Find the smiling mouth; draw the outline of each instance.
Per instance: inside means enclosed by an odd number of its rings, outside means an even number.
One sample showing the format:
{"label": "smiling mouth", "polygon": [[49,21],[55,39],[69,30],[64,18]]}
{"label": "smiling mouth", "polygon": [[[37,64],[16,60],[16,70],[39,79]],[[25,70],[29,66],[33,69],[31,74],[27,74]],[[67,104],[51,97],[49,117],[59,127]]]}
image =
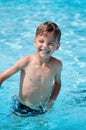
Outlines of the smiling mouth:
{"label": "smiling mouth", "polygon": [[43,54],[47,54],[51,52],[48,50],[40,49],[40,52],[45,53]]}

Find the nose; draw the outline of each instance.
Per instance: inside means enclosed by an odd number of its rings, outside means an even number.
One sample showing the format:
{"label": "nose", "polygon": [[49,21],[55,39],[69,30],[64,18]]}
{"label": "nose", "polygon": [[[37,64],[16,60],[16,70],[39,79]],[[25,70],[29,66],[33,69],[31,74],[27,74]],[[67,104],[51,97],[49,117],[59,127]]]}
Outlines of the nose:
{"label": "nose", "polygon": [[44,48],[48,47],[48,43],[46,42],[44,42],[43,47],[46,47]]}

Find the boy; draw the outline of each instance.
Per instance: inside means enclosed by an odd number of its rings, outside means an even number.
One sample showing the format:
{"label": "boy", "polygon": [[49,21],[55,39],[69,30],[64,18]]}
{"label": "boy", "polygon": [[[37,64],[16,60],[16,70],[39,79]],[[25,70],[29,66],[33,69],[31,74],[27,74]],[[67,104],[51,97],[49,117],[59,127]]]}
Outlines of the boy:
{"label": "boy", "polygon": [[62,65],[61,61],[51,56],[55,50],[56,51],[59,48],[60,44],[61,31],[60,30],[56,24],[52,22],[45,22],[41,24],[40,24],[36,31],[36,35],[34,40],[34,44],[36,48],[36,53],[30,56],[25,56],[27,57],[22,58],[18,61],[10,68],[1,74],[0,75],[0,85],[3,84],[1,83],[15,73],[19,71],[21,71],[20,82],[19,94],[14,99],[14,105],[12,108],[12,112],[13,112],[18,115],[23,116],[35,115],[45,113],[47,109],[51,106],[52,106],[53,102],[56,98],[60,90],[61,84],[61,75]]}

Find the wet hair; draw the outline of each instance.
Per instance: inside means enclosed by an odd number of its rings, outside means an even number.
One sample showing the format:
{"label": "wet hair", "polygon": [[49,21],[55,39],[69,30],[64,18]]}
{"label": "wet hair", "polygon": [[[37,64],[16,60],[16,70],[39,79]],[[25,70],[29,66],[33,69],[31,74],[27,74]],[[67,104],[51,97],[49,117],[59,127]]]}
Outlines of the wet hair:
{"label": "wet hair", "polygon": [[55,38],[59,39],[58,40],[58,42],[60,42],[61,36],[61,31],[58,26],[58,25],[52,22],[45,22],[41,24],[40,24],[36,30],[36,38],[38,35],[42,35],[47,33],[51,33],[52,32],[54,34]]}

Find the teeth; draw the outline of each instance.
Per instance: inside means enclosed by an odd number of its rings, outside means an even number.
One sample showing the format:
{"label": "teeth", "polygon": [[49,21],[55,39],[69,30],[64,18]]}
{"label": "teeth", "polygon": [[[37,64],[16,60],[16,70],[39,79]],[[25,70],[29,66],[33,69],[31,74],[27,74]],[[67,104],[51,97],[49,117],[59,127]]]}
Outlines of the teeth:
{"label": "teeth", "polygon": [[47,50],[41,50],[47,53],[48,52],[50,51]]}

